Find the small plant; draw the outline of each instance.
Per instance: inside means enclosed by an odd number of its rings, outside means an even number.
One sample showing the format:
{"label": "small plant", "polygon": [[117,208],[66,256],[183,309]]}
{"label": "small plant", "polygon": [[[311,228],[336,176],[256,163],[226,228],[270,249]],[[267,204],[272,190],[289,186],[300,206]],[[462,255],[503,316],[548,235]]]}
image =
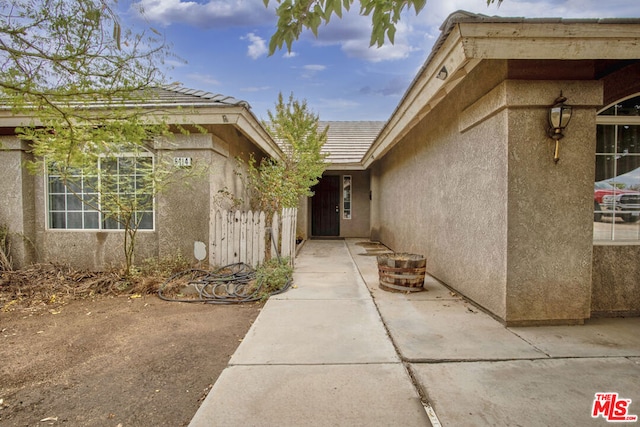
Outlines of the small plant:
{"label": "small plant", "polygon": [[9,235],[8,227],[0,224],[0,271],[12,271],[12,260],[10,254],[10,243],[8,239]]}
{"label": "small plant", "polygon": [[264,301],[273,293],[284,289],[292,280],[293,269],[290,263],[290,259],[288,258],[272,258],[257,267],[256,272],[256,282],[259,287],[257,290],[259,298]]}
{"label": "small plant", "polygon": [[176,255],[159,258],[150,258],[146,259],[137,267],[137,276],[159,276],[166,277],[181,271],[191,268],[191,262],[180,253],[178,252]]}

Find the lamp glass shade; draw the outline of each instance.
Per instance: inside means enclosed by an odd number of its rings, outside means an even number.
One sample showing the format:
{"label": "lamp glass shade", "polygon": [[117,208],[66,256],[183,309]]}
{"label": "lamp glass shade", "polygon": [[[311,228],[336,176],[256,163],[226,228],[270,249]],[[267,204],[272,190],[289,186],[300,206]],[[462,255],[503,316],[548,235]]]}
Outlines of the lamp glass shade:
{"label": "lamp glass shade", "polygon": [[557,129],[564,129],[568,124],[571,118],[572,114],[572,107],[567,105],[561,104],[552,107],[549,111],[549,123],[552,128]]}

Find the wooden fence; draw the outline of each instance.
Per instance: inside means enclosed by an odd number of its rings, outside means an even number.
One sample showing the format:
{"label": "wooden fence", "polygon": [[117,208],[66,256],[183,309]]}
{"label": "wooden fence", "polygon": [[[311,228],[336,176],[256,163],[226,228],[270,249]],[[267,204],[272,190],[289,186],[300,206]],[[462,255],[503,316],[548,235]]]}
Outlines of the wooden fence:
{"label": "wooden fence", "polygon": [[255,267],[266,259],[269,246],[272,258],[276,256],[276,250],[282,258],[289,257],[293,266],[296,247],[296,232],[297,208],[285,208],[280,215],[274,214],[270,227],[266,223],[266,216],[264,212],[240,211],[215,211],[212,218],[210,242],[211,246],[209,257],[210,266],[222,266],[234,263],[243,262]]}

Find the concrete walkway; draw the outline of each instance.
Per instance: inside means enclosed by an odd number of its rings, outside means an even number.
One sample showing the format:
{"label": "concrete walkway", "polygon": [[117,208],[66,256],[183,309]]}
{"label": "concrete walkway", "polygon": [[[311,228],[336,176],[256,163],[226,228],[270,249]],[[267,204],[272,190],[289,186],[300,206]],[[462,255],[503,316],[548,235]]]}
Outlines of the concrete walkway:
{"label": "concrete walkway", "polygon": [[616,392],[620,399],[631,399],[627,415],[640,415],[640,319],[601,319],[589,321],[585,326],[507,328],[429,277],[425,283],[426,292],[407,294],[379,290],[375,254],[387,249],[361,239],[307,241],[296,261],[294,280],[296,288],[269,300],[191,422],[190,426],[425,426],[441,424],[447,426],[602,426],[608,423],[603,417],[591,418],[595,393]]}

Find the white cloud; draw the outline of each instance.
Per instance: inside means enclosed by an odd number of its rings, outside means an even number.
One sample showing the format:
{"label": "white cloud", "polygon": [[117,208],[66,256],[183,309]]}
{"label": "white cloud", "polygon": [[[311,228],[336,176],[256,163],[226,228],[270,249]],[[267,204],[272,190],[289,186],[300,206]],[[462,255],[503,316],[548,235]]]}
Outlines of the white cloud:
{"label": "white cloud", "polygon": [[249,87],[241,88],[238,90],[245,92],[260,92],[268,90],[272,89],[271,88],[271,86],[264,86],[260,87]]}
{"label": "white cloud", "polygon": [[193,81],[207,85],[220,85],[220,82],[217,80],[212,76],[208,74],[192,73],[190,73],[186,75],[186,77]]}
{"label": "white cloud", "polygon": [[357,111],[362,108],[362,104],[351,99],[337,98],[320,98],[309,104],[313,111],[319,111],[320,120],[341,120],[345,113],[351,114],[355,111]]}
{"label": "white cloud", "polygon": [[249,33],[240,39],[245,40],[249,40],[250,42],[247,53],[248,56],[255,60],[262,56],[264,56],[268,53],[268,49],[266,43],[264,39],[258,36],[253,33]]}
{"label": "white cloud", "polygon": [[307,64],[302,67],[303,72],[300,76],[304,79],[311,79],[315,77],[318,73],[326,70],[328,68],[324,65],[318,64]]}
{"label": "white cloud", "polygon": [[139,14],[141,9],[144,17],[148,20],[166,26],[176,23],[188,24],[203,29],[253,26],[263,24],[269,24],[275,26],[275,15],[273,7],[265,8],[262,0],[212,0],[202,3],[194,1],[172,0],[141,0],[132,4],[131,9],[134,13]]}
{"label": "white cloud", "polygon": [[397,41],[393,44],[387,43],[381,47],[371,46],[370,48],[368,40],[366,43],[361,40],[353,40],[342,43],[342,49],[348,56],[363,59],[371,62],[375,62],[397,60],[407,58],[411,52],[418,49],[412,47],[405,41]]}
{"label": "white cloud", "polygon": [[355,108],[361,105],[359,102],[354,101],[350,99],[338,98],[333,98],[329,99],[325,98],[320,98],[320,105],[326,107],[330,106],[336,110],[342,110]]}
{"label": "white cloud", "polygon": [[305,70],[315,72],[320,71],[324,71],[327,67],[324,65],[314,64],[304,65],[303,68]]}
{"label": "white cloud", "polygon": [[331,45],[339,45],[341,49],[347,56],[372,62],[391,61],[405,58],[417,48],[411,46],[408,36],[412,33],[412,27],[401,21],[397,24],[394,44],[387,43],[380,48],[370,46],[371,30],[371,16],[360,16],[356,7],[344,15],[342,19],[333,19],[327,27],[319,29],[319,35],[315,43],[322,46]]}
{"label": "white cloud", "polygon": [[298,53],[293,51],[286,51],[282,56],[283,58],[288,59],[293,58],[298,56]]}

